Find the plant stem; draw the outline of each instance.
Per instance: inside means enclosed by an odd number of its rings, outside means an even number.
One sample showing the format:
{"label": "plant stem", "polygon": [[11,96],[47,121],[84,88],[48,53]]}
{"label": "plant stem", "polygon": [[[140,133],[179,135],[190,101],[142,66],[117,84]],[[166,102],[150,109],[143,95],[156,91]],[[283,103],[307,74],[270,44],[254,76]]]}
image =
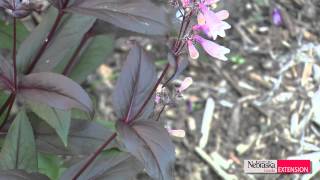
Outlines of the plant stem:
{"label": "plant stem", "polygon": [[[97,157],[103,150],[117,135],[117,133],[114,133],[110,138],[106,140],[106,142],[99,147],[89,158],[86,162],[72,179],[73,180],[77,180],[80,176],[94,161]],[[168,71],[170,67],[170,63],[167,63],[159,78],[154,86],[152,90],[143,104],[140,108],[138,112],[132,119],[127,122],[130,126],[133,122],[141,113],[153,96],[153,95],[163,79]],[[186,16],[184,15],[182,24],[180,28],[178,40],[173,44],[172,50],[174,54],[180,49],[181,43],[182,40],[180,39],[185,33],[187,28],[188,28],[190,21],[190,15],[187,24],[184,30],[184,25]],[[159,115],[159,117],[164,110],[166,106],[164,106]],[[81,49],[81,43],[78,48],[79,48],[79,52]],[[165,82],[168,83],[172,78]],[[75,55],[73,56],[76,56],[78,52],[76,51]],[[72,60],[68,63],[71,64],[73,60]],[[175,56],[176,60],[179,57]],[[176,66],[175,72],[177,71],[177,67]],[[63,71],[66,72],[68,71]]]}
{"label": "plant stem", "polygon": [[162,113],[163,113],[167,105],[165,104],[161,109],[156,119],[156,121],[159,121]]}
{"label": "plant stem", "polygon": [[56,32],[61,21],[65,13],[63,10],[59,10],[59,14],[57,16],[53,25],[51,29],[39,50],[38,51],[34,59],[33,60],[25,73],[28,74],[32,72],[35,67],[35,66],[38,62],[45,51],[49,44],[53,38],[55,33]]}
{"label": "plant stem", "polygon": [[4,112],[9,104],[10,104],[11,99],[13,95],[13,93],[11,93],[7,100],[5,102],[1,107],[0,112],[0,118]]}
{"label": "plant stem", "polygon": [[14,89],[15,93],[17,89],[17,75],[16,60],[16,56],[17,42],[16,27],[16,17],[13,17],[13,50],[12,55],[13,61],[14,77]]}
{"label": "plant stem", "polygon": [[108,138],[106,142],[99,147],[89,158],[86,162],[77,173],[72,179],[73,180],[77,180],[80,176],[93,162],[97,157],[107,146],[108,145],[112,142],[112,139],[113,141],[115,137],[116,139],[117,133],[113,133],[115,134],[112,134],[112,136]]}
{"label": "plant stem", "polygon": [[80,43],[70,59],[68,63],[64,69],[62,74],[66,76],[69,75],[69,74],[71,70],[74,66],[76,61],[76,59],[82,49],[88,40],[90,39],[91,35],[91,28],[82,38]]}
{"label": "plant stem", "polygon": [[4,120],[0,126],[0,131],[2,130],[6,123],[8,119],[14,103],[15,99],[15,94],[12,94],[12,97],[11,95],[9,99],[9,103],[8,107],[9,106],[5,117]]}
{"label": "plant stem", "polygon": [[148,97],[144,102],[142,106],[140,108],[138,112],[129,122],[132,123],[140,114],[146,106],[151,98],[153,97],[153,95],[161,82],[169,69],[170,65],[169,63],[168,63],[160,76],[154,87],[148,96]]}
{"label": "plant stem", "polygon": [[[117,135],[117,133],[114,133],[111,137],[107,139],[105,143],[100,146],[86,162],[72,179],[73,180],[77,180],[80,176],[93,162],[97,157],[105,148]],[[136,119],[142,111],[146,106],[149,101],[152,97],[157,88],[166,74],[170,66],[170,64],[168,63],[162,73],[154,87],[150,93],[142,106],[139,110],[137,114],[132,119],[128,124],[132,123],[134,119]]]}

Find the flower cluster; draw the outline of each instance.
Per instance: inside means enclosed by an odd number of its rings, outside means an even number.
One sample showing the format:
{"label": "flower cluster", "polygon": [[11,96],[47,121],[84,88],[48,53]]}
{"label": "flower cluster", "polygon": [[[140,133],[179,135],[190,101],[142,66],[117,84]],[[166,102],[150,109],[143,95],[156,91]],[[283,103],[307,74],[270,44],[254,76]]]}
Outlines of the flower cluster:
{"label": "flower cluster", "polygon": [[[231,50],[214,42],[211,40],[215,40],[218,36],[222,37],[226,36],[225,30],[232,28],[228,23],[224,21],[229,17],[229,13],[227,10],[223,10],[216,12],[212,10],[215,5],[220,1],[218,0],[202,0],[198,1],[192,0],[181,0],[181,3],[184,9],[191,9],[195,11],[197,16],[197,24],[192,27],[192,33],[188,36],[187,41],[187,45],[190,57],[193,59],[197,59],[199,57],[199,53],[194,44],[196,43],[200,44],[207,53],[211,56],[218,59],[223,60],[227,60],[226,53],[227,55]],[[206,38],[199,35],[204,34]]]}
{"label": "flower cluster", "polygon": [[39,2],[35,2],[28,0],[0,0],[0,8],[4,8],[6,11],[8,13],[14,17],[21,18],[23,18],[29,15],[32,11],[36,11],[41,8]]}

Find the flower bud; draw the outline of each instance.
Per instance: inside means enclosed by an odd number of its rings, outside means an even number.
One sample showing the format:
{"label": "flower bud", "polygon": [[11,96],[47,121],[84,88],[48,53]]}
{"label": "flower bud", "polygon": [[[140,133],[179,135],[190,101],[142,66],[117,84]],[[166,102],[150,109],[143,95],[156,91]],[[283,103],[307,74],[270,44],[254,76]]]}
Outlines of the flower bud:
{"label": "flower bud", "polygon": [[0,0],[0,7],[4,8],[7,13],[17,18],[22,18],[27,16],[34,10],[38,8],[38,6],[34,3],[30,2],[30,0]]}
{"label": "flower bud", "polygon": [[184,7],[188,7],[190,4],[190,0],[181,0],[182,6]]}
{"label": "flower bud", "polygon": [[186,89],[190,86],[192,85],[193,81],[191,77],[186,77],[188,78],[185,78],[178,89],[178,93],[179,91],[180,93]]}
{"label": "flower bud", "polygon": [[198,59],[199,55],[199,53],[195,46],[193,44],[191,40],[188,40],[187,43],[189,54],[192,59]]}

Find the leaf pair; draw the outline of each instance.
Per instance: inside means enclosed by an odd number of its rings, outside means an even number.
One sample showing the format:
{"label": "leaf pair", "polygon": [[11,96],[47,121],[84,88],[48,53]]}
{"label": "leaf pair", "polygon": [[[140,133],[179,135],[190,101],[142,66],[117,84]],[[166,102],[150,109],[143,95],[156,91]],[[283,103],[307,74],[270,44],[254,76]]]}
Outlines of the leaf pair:
{"label": "leaf pair", "polygon": [[75,82],[68,78],[59,74],[42,72],[44,73],[35,73],[25,76],[20,80],[19,87],[18,97],[22,100],[41,103],[46,104],[52,107],[64,110],[67,110],[73,108],[77,108],[87,112],[93,115],[93,106],[91,100],[86,92],[82,88],[82,87]]}
{"label": "leaf pair", "polygon": [[11,170],[9,171],[0,171],[0,179],[7,180],[49,180],[49,178],[41,174],[37,173],[28,173],[24,171],[20,170]]}
{"label": "leaf pair", "polygon": [[147,173],[153,178],[159,180],[168,180],[173,179],[173,166],[175,159],[175,155],[174,146],[166,129],[162,127],[160,123],[149,121],[141,121],[135,123],[130,126],[121,122],[118,122],[117,129],[120,135],[127,150],[137,158],[142,163],[146,169]]}
{"label": "leaf pair", "polygon": [[[141,164],[132,156],[127,153],[122,152],[114,153],[106,152],[107,154],[104,153],[97,158],[77,180],[86,180],[90,179],[101,180],[118,180],[122,179],[124,180],[131,179],[137,173],[142,170]],[[84,160],[74,165],[70,168],[62,175],[61,180],[70,180],[86,162],[86,160]]]}
{"label": "leaf pair", "polygon": [[150,99],[147,97],[154,91],[154,87],[156,83],[156,71],[153,63],[149,56],[144,52],[142,48],[137,45],[135,45],[130,52],[125,63],[117,83],[113,96],[113,105],[119,119],[120,119],[117,123],[117,130],[125,146],[127,151],[137,158],[144,166],[151,177],[155,179],[164,180],[168,180],[173,179],[172,169],[175,158],[174,146],[166,129],[162,127],[162,125],[154,121],[150,121],[150,117],[154,109],[154,96]]}
{"label": "leaf pair", "polygon": [[[96,20],[96,18],[87,16],[79,15],[69,15],[65,15],[54,36],[45,51],[40,58],[38,63],[37,63],[33,72],[43,72],[52,71],[62,60],[69,59],[73,51],[79,44],[83,36],[92,26]],[[28,68],[31,63],[34,59],[38,51],[47,37],[48,33],[52,27],[55,21],[55,17],[58,15],[58,11],[54,8],[50,8],[40,25],[36,27],[23,43],[21,45],[18,51],[17,56],[17,65],[20,72],[25,72]]]}
{"label": "leaf pair", "polygon": [[[60,140],[52,129],[45,124],[40,122],[36,122],[34,126],[35,133],[36,139],[37,147],[40,152],[59,155],[68,156],[79,156],[88,155],[94,152],[105,140],[105,139],[114,133],[110,130],[105,128],[97,123],[83,120],[72,120],[71,122],[70,129],[68,137],[68,146],[66,147]],[[112,147],[116,146],[114,143],[109,146]]]}

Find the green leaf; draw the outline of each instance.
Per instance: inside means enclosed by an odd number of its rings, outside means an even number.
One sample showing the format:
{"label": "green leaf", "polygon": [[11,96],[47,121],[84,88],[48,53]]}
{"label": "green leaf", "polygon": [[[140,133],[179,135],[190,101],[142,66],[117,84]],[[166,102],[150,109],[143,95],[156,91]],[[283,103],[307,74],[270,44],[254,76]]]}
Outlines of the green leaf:
{"label": "green leaf", "polygon": [[79,15],[73,15],[69,14],[71,15],[66,15],[63,21],[59,27],[57,31],[55,36],[44,53],[41,57],[38,64],[37,64],[33,72],[39,72],[50,71],[54,69],[60,62],[69,59],[70,52],[72,52],[73,48],[77,47],[80,43],[80,42],[83,37],[93,25],[96,20],[94,17]]}
{"label": "green leaf", "polygon": [[0,169],[4,170],[19,169],[25,170],[29,172],[37,172],[37,157],[36,153],[35,142],[32,128],[29,122],[29,120],[25,112],[21,111],[16,117],[10,128],[8,133],[3,147],[0,154]]}
{"label": "green leaf", "polygon": [[68,139],[68,135],[71,121],[71,111],[66,111],[53,108],[50,107],[46,105],[38,103],[30,103],[30,106],[33,112],[39,117],[47,122],[51,127],[55,129],[56,133],[58,134],[65,146],[67,146]]}
{"label": "green leaf", "polygon": [[[13,46],[13,24],[7,24],[5,21],[1,20],[0,21],[0,40],[1,38],[0,48],[2,48],[11,49]],[[18,48],[21,43],[28,35],[29,33],[25,26],[19,21],[17,23],[17,42]]]}
{"label": "green leaf", "polygon": [[[80,83],[84,81],[87,77],[87,76],[95,71],[107,58],[112,52],[113,51],[114,37],[111,35],[98,35],[100,36],[95,36],[91,39],[86,47],[86,49],[82,51],[81,55],[78,59],[78,61],[74,67],[73,68],[70,74],[71,79],[72,79]],[[67,62],[68,61],[64,61],[64,62],[59,64],[59,67],[55,70],[59,71],[63,71],[61,70],[66,66]]]}
{"label": "green leaf", "polygon": [[95,36],[91,42],[90,46],[85,50],[76,66],[73,69],[70,75],[71,78],[78,82],[83,82],[89,74],[90,74],[100,66],[107,58],[111,53],[113,50],[114,39],[113,36],[109,35],[98,35],[100,36]]}
{"label": "green leaf", "polygon": [[241,65],[246,63],[246,62],[245,58],[239,55],[233,55],[235,56],[231,56],[230,61],[236,64],[237,64]]}
{"label": "green leaf", "polygon": [[63,168],[61,168],[63,163],[62,159],[61,159],[54,155],[46,154],[42,153],[38,153],[38,157],[39,171],[40,173],[44,174],[52,179],[59,179],[59,177]]}
{"label": "green leaf", "polygon": [[[68,146],[66,147],[63,145],[55,133],[46,123],[39,121],[33,124],[34,130],[35,130],[37,147],[39,152],[47,153],[66,156],[83,155],[88,155],[92,153],[100,146],[105,142],[106,138],[110,137],[114,133],[109,129],[107,129],[101,125],[97,123],[91,121],[79,120],[72,120],[71,123],[69,135],[68,140]],[[117,146],[116,142],[112,142],[108,147],[113,147]]]}

